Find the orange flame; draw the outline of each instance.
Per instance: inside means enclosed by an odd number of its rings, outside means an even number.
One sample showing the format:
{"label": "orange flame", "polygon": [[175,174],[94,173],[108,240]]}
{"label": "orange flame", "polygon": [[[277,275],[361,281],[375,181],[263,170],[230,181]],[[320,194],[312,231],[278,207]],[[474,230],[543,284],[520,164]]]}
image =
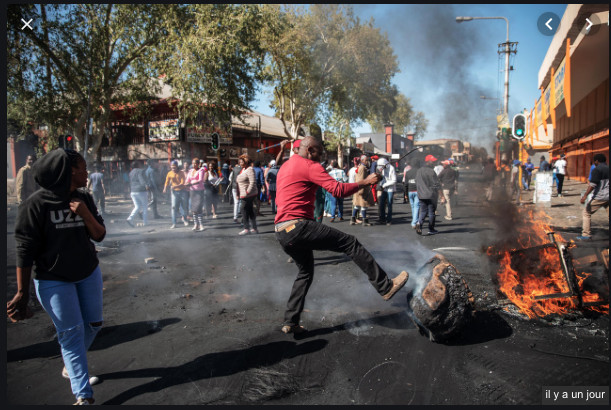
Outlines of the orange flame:
{"label": "orange flame", "polygon": [[[500,290],[520,311],[531,319],[552,314],[566,314],[578,307],[578,297],[560,297],[544,299],[536,299],[537,296],[568,293],[570,289],[566,280],[558,251],[553,247],[539,248],[537,252],[539,259],[536,269],[532,272],[517,271],[512,265],[511,252],[517,249],[531,248],[551,243],[547,233],[552,231],[549,225],[543,221],[552,219],[540,209],[526,211],[519,209],[522,224],[517,229],[519,236],[516,240],[517,244],[514,249],[501,251],[499,261],[500,267],[497,276]],[[604,299],[598,294],[582,290],[582,286],[589,273],[576,274],[583,303],[598,302]],[[608,304],[603,306],[589,306],[584,308],[603,313],[608,315]],[[487,251],[489,256],[498,251],[492,245]],[[566,242],[559,234],[555,234],[556,241]]]}

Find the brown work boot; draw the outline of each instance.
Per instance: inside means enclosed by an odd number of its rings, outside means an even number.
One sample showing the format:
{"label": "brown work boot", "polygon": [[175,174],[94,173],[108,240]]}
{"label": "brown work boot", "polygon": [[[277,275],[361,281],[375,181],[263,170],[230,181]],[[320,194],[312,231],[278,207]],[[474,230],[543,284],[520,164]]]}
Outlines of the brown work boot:
{"label": "brown work boot", "polygon": [[406,271],[402,271],[399,275],[392,279],[392,281],[393,285],[390,291],[384,295],[383,294],[383,299],[387,301],[393,297],[395,293],[403,287],[406,283],[408,279],[409,275]]}
{"label": "brown work boot", "polygon": [[306,330],[303,326],[297,325],[284,325],[281,329],[282,332],[286,334],[291,334],[289,333],[298,334],[305,332]]}

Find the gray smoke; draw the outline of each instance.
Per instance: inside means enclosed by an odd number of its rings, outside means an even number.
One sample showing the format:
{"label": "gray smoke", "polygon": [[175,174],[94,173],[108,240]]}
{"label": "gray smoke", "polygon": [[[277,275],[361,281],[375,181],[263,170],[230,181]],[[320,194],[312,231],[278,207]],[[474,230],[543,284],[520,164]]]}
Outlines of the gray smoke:
{"label": "gray smoke", "polygon": [[497,44],[504,41],[504,21],[455,23],[455,17],[466,14],[456,5],[431,5],[421,4],[388,6],[382,8],[370,5],[354,6],[360,16],[370,15],[374,17],[377,26],[387,33],[399,60],[401,72],[395,76],[395,83],[407,83],[409,87],[400,89],[411,101],[415,111],[423,111],[429,122],[426,139],[455,138],[471,142],[490,149],[495,138],[498,101],[481,99],[481,95],[491,98],[502,98],[502,92],[497,96],[498,74],[492,71],[486,79],[476,76],[478,65],[498,59]]}

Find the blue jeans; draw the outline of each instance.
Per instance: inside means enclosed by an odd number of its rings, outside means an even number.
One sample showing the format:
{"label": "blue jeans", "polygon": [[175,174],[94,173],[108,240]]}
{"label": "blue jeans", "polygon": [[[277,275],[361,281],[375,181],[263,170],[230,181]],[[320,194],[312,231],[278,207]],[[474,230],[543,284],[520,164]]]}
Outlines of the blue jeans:
{"label": "blue jeans", "polygon": [[171,193],[171,212],[172,224],[175,225],[177,215],[180,211],[181,216],[185,221],[188,214],[188,191],[182,190],[178,191],[172,190]]}
{"label": "blue jeans", "polygon": [[343,212],[344,198],[339,198],[333,197],[330,193],[329,196],[329,206],[330,212],[329,212],[332,218],[335,218],[336,214],[336,209],[337,211],[337,217],[339,218],[343,218]]}
{"label": "blue jeans", "polygon": [[419,217],[420,202],[416,191],[412,192],[408,192],[408,196],[411,207],[411,211],[412,217],[411,226],[414,227],[418,221]]}
{"label": "blue jeans", "polygon": [[334,207],[332,207],[333,196],[328,191],[324,190],[325,200],[324,212],[328,214],[332,214],[334,211]]}
{"label": "blue jeans", "polygon": [[392,210],[393,198],[394,192],[382,191],[379,197],[378,209],[379,213],[379,221],[389,223],[392,219]]}
{"label": "blue jeans", "polygon": [[64,363],[70,377],[72,391],[76,398],[88,398],[93,397],[93,391],[89,382],[89,374],[86,353],[102,325],[103,318],[102,311],[102,288],[103,284],[101,271],[99,266],[86,278],[77,282],[73,282],[33,279],[37,296],[43,308],[50,316],[56,329]]}
{"label": "blue jeans", "polygon": [[142,212],[142,216],[144,225],[148,225],[148,193],[145,191],[141,192],[131,192],[131,197],[134,204],[135,205],[133,210],[127,219],[130,221],[133,221],[135,216],[140,212]]}

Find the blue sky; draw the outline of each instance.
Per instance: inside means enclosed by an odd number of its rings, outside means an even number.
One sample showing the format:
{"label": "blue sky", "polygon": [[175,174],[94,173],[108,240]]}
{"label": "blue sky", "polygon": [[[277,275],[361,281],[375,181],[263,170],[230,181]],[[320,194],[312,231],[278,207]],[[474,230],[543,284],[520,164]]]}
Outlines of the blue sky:
{"label": "blue sky", "polygon": [[[509,118],[524,108],[531,109],[541,92],[537,89],[538,72],[553,36],[546,36],[539,32],[537,22],[540,15],[550,11],[562,18],[566,5],[562,4],[482,4],[421,5],[413,4],[394,4],[372,5],[354,5],[355,14],[363,21],[374,18],[374,25],[386,33],[398,59],[400,72],[392,80],[409,99],[416,111],[423,111],[430,123],[424,139],[447,138],[460,138],[488,148],[495,139],[497,112],[501,109],[504,89],[504,56],[498,55],[498,44],[505,42],[507,25],[504,20],[477,20],[456,24],[455,16],[506,17],[509,21],[509,41],[518,42],[517,53],[509,60],[514,69],[510,71],[509,88]],[[254,109],[268,115],[273,115],[267,96],[260,92],[258,101],[253,104]],[[370,131],[368,124],[352,127],[356,134]],[[499,99],[495,100],[481,100],[480,95]]]}

